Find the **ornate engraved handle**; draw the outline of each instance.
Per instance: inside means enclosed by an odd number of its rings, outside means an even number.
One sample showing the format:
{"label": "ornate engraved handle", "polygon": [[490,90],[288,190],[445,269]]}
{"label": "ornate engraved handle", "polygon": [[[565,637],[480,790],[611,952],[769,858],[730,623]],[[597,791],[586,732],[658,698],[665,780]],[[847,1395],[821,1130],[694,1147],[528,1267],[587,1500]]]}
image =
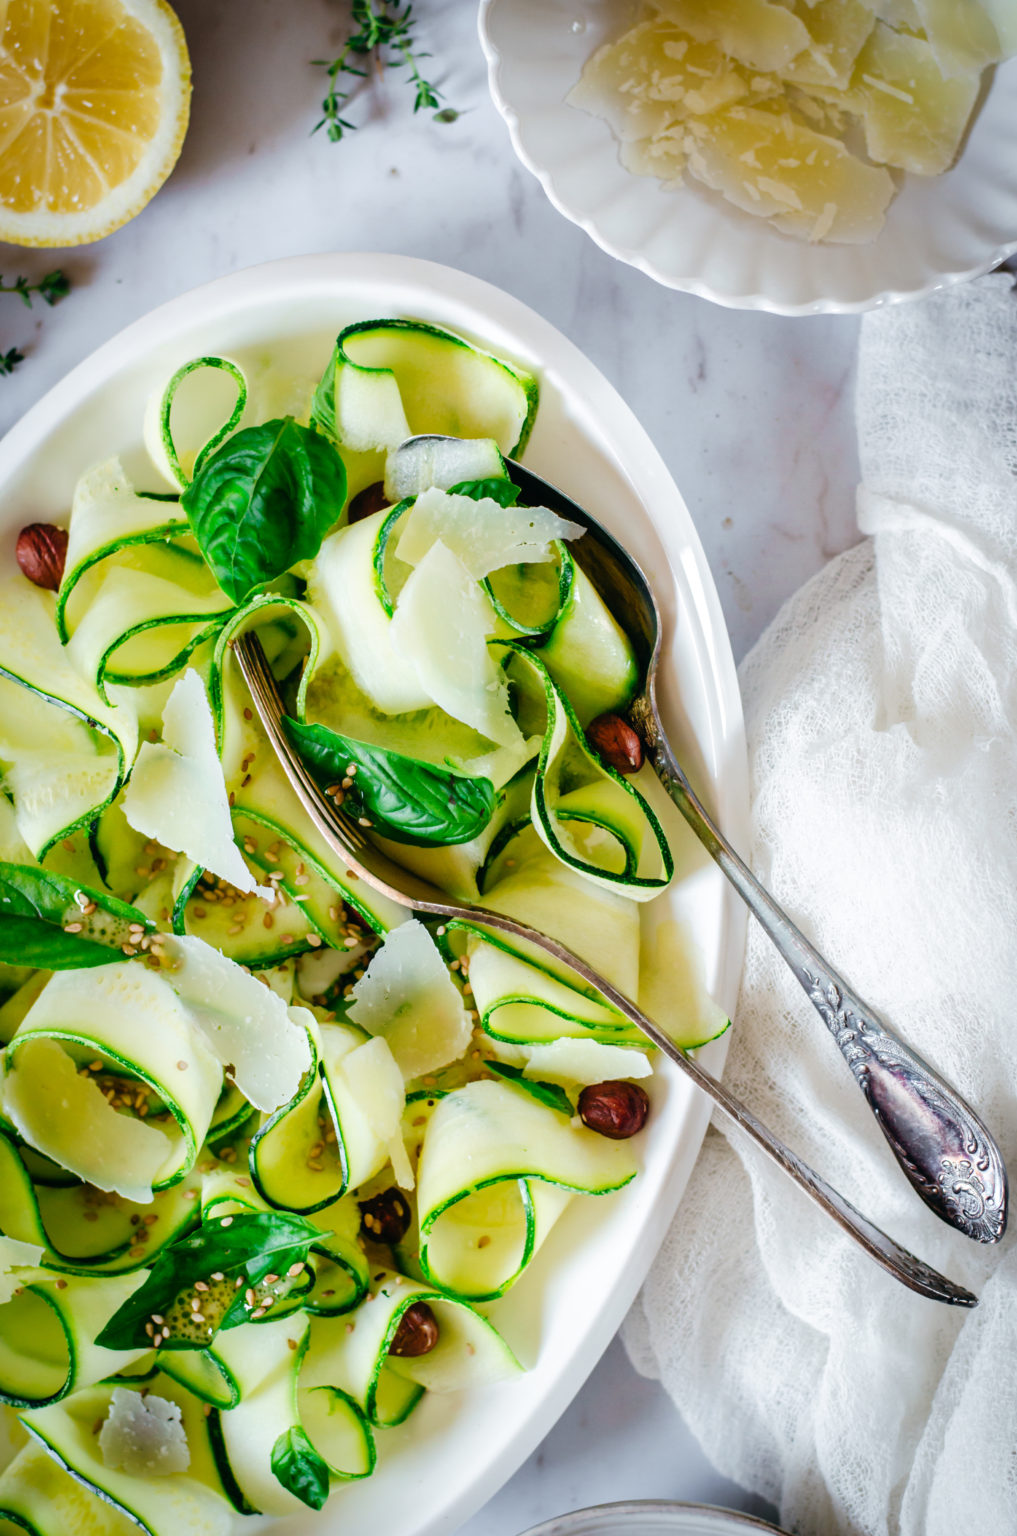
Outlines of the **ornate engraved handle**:
{"label": "ornate engraved handle", "polygon": [[978,1116],[952,1088],[853,992],[802,934],[731,847],[695,795],[665,737],[652,697],[643,693],[630,708],[631,721],[642,736],[651,766],[694,832],[737,890],[792,970],[839,1047],[903,1171],[926,1204],[946,1222],[977,1242],[998,1242],[1006,1229],[1008,1189],[1006,1171],[998,1146]]}

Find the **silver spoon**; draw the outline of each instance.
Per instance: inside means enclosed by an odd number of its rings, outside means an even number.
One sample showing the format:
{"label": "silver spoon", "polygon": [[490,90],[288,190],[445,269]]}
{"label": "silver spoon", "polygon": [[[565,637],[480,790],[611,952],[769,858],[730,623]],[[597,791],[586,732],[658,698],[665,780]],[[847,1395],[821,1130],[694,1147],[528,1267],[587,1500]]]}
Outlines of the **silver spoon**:
{"label": "silver spoon", "polygon": [[508,470],[525,503],[544,505],[584,525],[589,532],[573,546],[573,553],[636,645],[644,671],[643,689],[629,707],[629,720],[640,736],[656,775],[702,844],[737,890],[793,972],[837,1044],[904,1173],[923,1200],[941,1219],[976,1241],[993,1244],[1001,1239],[1007,1223],[1008,1179],[999,1147],[973,1109],[868,1006],[807,940],[730,845],[693,790],[666,737],[654,693],[661,650],[661,621],[656,602],[642,570],[600,523],[550,483],[513,461]]}
{"label": "silver spoon", "polygon": [[674,1062],[833,1219],[881,1266],[913,1291],[947,1304],[975,1306],[975,1295],[944,1277],[888,1237],[783,1144],[751,1111],[693,1058],[678,1047],[633,1002],[580,958],[552,937],[489,908],[452,902],[443,891],[388,859],[366,836],[359,826],[321,790],[285,735],[281,722],[285,709],[262,646],[254,633],[246,633],[231,643],[258,717],[293,788],[313,824],[346,863],[347,873],[364,881],[396,903],[425,914],[468,921],[505,932],[548,953],[571,969],[597,990]]}

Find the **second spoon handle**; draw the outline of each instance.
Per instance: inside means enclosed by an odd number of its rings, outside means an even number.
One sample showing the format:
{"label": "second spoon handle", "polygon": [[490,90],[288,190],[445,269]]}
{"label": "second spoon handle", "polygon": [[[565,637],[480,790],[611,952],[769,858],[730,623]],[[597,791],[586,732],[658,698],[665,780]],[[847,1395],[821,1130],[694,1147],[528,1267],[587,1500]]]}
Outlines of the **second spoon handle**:
{"label": "second spoon handle", "polygon": [[654,771],[696,835],[738,892],[791,969],[838,1046],[903,1171],[919,1195],[943,1220],[977,1242],[995,1243],[1003,1236],[1007,1221],[1007,1176],[999,1149],[983,1123],[967,1103],[862,1000],[814,948],[733,849],[692,790],[666,739],[653,699],[644,692],[629,710]]}

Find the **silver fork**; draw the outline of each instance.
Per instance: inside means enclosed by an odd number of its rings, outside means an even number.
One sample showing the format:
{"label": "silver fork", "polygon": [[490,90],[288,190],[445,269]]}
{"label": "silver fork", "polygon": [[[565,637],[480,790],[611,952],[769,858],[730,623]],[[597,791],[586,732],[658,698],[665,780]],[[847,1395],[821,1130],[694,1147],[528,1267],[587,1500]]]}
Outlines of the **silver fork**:
{"label": "silver fork", "polygon": [[484,906],[454,902],[440,889],[390,860],[367,837],[363,830],[321,790],[282,729],[284,705],[259,639],[250,631],[231,643],[257,715],[298,798],[315,827],[344,861],[348,872],[400,905],[430,916],[464,920],[509,934],[549,954],[594,988],[688,1076],[749,1137],[883,1268],[917,1293],[948,1304],[971,1306],[978,1304],[973,1294],[938,1273],[885,1234],[809,1167],[692,1056],[678,1047],[634,1002],[582,959],[554,938],[526,924]]}

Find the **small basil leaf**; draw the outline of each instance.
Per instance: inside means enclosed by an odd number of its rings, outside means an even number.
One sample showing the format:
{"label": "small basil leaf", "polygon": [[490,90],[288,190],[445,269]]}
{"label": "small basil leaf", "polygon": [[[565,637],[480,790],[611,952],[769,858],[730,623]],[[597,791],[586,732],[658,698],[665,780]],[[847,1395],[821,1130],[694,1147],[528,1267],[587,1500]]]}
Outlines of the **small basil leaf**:
{"label": "small basil leaf", "polygon": [[[290,1268],[303,1263],[316,1242],[321,1242],[322,1231],[294,1213],[272,1211],[213,1218],[159,1253],[145,1281],[111,1317],[96,1340],[106,1348],[129,1349],[152,1347],[151,1326],[167,1328],[169,1334],[158,1346],[163,1349],[201,1349],[207,1347],[216,1331],[246,1323],[267,1294],[276,1299],[290,1290],[307,1284],[307,1273],[288,1275]],[[261,1284],[270,1273],[280,1277],[279,1283]],[[193,1301],[203,1321],[195,1321]],[[164,1323],[154,1326],[154,1317],[162,1317]],[[247,1291],[255,1292],[252,1304]],[[199,1280],[205,1288],[195,1288]]]}
{"label": "small basil leaf", "polygon": [[205,558],[222,590],[238,605],[300,560],[314,558],[327,531],[337,522],[345,502],[346,480],[344,464],[334,447],[319,433],[288,417],[239,431],[203,463],[180,500]]}
{"label": "small basil leaf", "polygon": [[549,1107],[571,1118],[575,1113],[575,1107],[562,1087],[555,1084],[526,1078],[522,1068],[489,1059],[485,1064],[487,1069],[507,1079],[526,1092],[535,1099]]}
{"label": "small basil leaf", "polygon": [[469,841],[480,833],[490,820],[496,799],[493,784],[486,778],[472,777],[342,735],[321,725],[307,725],[284,716],[285,731],[317,779],[324,787],[343,781],[351,764],[357,769],[352,785],[345,791],[345,804],[358,816],[363,816],[383,835],[398,842],[423,846],[445,846]]}
{"label": "small basil leaf", "polygon": [[330,1484],[328,1467],[302,1428],[293,1426],[278,1437],[273,1446],[271,1454],[271,1470],[281,1485],[297,1498],[313,1509],[320,1510],[329,1496]]}
{"label": "small basil leaf", "polygon": [[510,479],[502,477],[477,480],[463,481],[449,488],[448,494],[466,496],[476,500],[491,499],[506,507],[516,505],[521,491]]}
{"label": "small basil leaf", "polygon": [[[120,946],[128,941],[130,923],[140,923],[149,929],[150,921],[139,910],[107,894],[96,892],[66,877],[32,866],[0,863],[0,962],[54,970],[85,968],[113,963],[123,959]],[[81,930],[70,934],[64,930],[70,922]],[[82,909],[83,905],[93,908],[87,915]]]}

